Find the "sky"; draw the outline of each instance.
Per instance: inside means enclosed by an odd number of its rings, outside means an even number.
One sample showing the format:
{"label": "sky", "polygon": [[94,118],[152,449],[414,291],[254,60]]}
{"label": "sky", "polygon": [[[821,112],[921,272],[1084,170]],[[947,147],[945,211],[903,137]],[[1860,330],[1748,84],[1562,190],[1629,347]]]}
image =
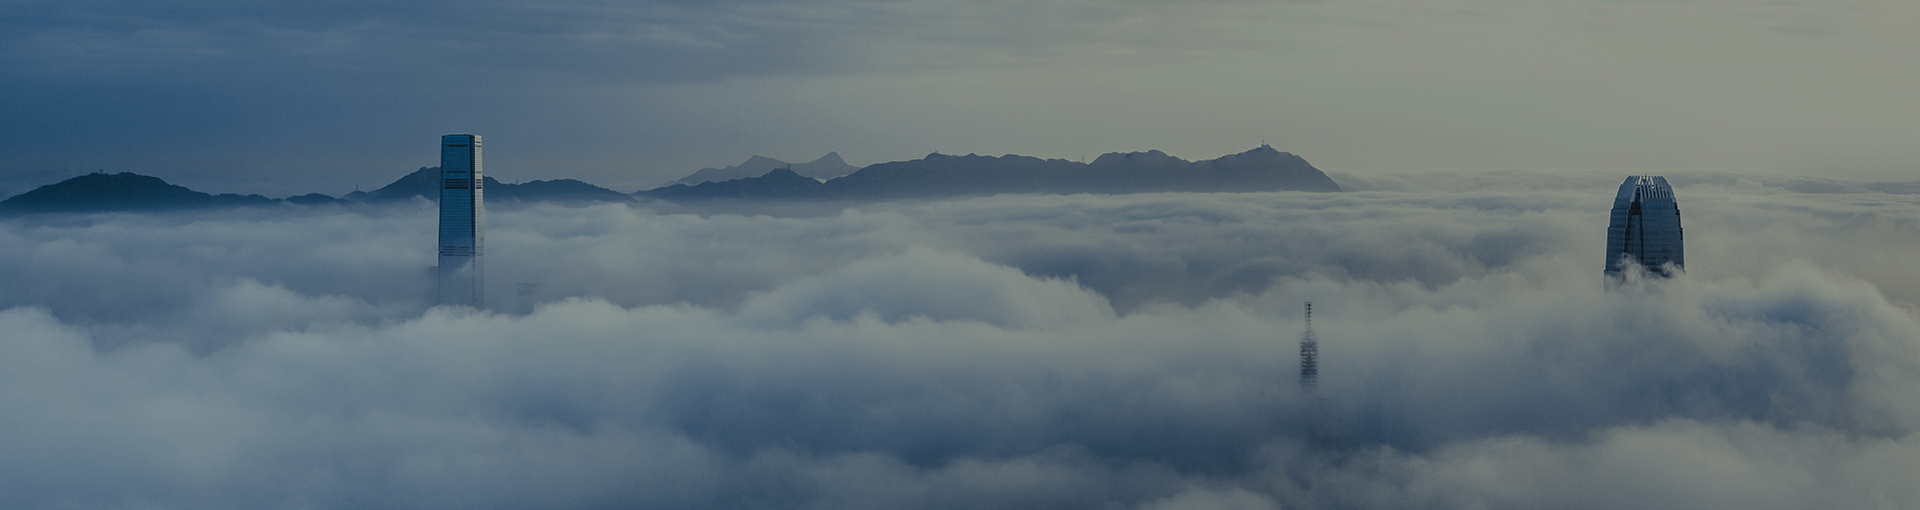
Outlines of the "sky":
{"label": "sky", "polygon": [[[0,506],[12,508],[1087,508],[1160,509],[1913,508],[1920,496],[1920,283],[1906,255],[1920,249],[1920,194],[1803,192],[1741,176],[1677,185],[1690,267],[1677,278],[1602,285],[1605,218],[1616,184],[1575,170],[1464,175],[1409,173],[1348,193],[1012,195],[911,202],[768,204],[724,213],[665,203],[496,207],[488,212],[488,308],[427,307],[435,208],[428,202],[144,214],[34,215],[0,222],[0,452]],[[1295,374],[1307,300],[1320,344],[1320,387],[1303,393]]]}
{"label": "sky", "polygon": [[462,131],[486,136],[489,173],[506,181],[575,177],[627,193],[757,154],[802,163],[834,150],[856,165],[912,159],[934,152],[1076,159],[1155,148],[1189,160],[1208,159],[1270,143],[1330,171],[1359,173],[1555,169],[1667,174],[1695,171],[1738,171],[1906,181],[1920,152],[1910,141],[1920,109],[1909,93],[1919,75],[1908,51],[1920,42],[1904,21],[1920,16],[1920,5],[1892,0],[1294,0],[976,0],[481,1],[260,3],[247,1],[6,0],[0,14],[0,177],[37,185],[92,171],[134,171],[207,191],[286,195],[374,188],[435,161],[435,135]]}

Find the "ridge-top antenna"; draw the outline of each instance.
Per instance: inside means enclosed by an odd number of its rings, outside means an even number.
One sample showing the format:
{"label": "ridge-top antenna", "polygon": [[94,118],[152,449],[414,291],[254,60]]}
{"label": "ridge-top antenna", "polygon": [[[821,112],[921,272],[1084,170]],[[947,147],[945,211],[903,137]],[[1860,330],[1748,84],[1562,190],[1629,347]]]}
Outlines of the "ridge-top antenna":
{"label": "ridge-top antenna", "polygon": [[1313,393],[1317,386],[1317,337],[1311,326],[1311,302],[1307,301],[1305,306],[1306,314],[1305,328],[1300,341],[1300,385],[1303,392]]}

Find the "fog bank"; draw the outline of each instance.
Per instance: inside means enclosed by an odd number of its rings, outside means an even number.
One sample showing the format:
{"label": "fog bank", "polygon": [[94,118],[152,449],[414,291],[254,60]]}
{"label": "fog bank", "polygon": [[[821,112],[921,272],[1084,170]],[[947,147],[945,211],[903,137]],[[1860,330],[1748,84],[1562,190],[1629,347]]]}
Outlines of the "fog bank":
{"label": "fog bank", "polygon": [[[425,306],[433,224],[428,205],[308,213],[48,216],[0,222],[0,423],[0,505],[12,507],[379,508],[503,507],[1072,508],[1867,508],[1919,506],[1920,414],[1920,285],[1898,258],[1920,247],[1920,207],[1906,194],[1820,193],[1674,179],[1687,234],[1688,274],[1603,291],[1600,254],[1611,192],[1599,177],[1539,171],[1504,189],[1295,193],[1018,196],[848,206],[837,211],[701,214],[643,206],[536,206],[489,211],[488,310]],[[1314,300],[1322,353],[1320,391],[1303,395],[1295,384],[1301,303]],[[539,284],[528,300],[516,296],[517,283]]]}

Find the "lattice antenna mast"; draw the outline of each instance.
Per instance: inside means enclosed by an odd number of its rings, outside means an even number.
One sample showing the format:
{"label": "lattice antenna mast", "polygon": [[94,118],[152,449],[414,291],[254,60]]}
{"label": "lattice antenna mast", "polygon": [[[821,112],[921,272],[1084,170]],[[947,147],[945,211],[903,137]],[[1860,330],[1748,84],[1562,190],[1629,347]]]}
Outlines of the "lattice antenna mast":
{"label": "lattice antenna mast", "polygon": [[1317,337],[1311,325],[1311,301],[1306,303],[1306,327],[1302,335],[1300,343],[1300,383],[1302,391],[1311,392],[1316,389],[1318,372],[1317,359],[1318,350]]}

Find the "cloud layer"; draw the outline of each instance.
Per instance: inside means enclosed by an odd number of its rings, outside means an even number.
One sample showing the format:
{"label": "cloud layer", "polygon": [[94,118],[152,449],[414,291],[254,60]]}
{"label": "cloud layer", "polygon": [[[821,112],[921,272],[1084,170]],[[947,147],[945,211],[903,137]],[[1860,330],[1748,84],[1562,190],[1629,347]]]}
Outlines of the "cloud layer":
{"label": "cloud layer", "polygon": [[[424,307],[432,214],[425,205],[313,214],[37,217],[0,223],[0,424],[0,505],[11,507],[389,508],[516,507],[870,508],[1095,507],[1144,508],[1897,508],[1920,504],[1910,480],[1920,469],[1920,323],[1914,312],[1920,284],[1872,252],[1913,250],[1920,206],[1897,195],[1795,193],[1777,188],[1677,181],[1693,269],[1681,278],[1602,290],[1600,250],[1609,190],[1580,175],[1531,174],[1513,190],[1003,197],[758,211],[764,215],[692,214],[665,206],[530,207],[489,211],[490,310]],[[1301,301],[1314,300],[1323,361],[1320,391],[1304,396],[1295,385]],[[538,283],[528,300],[517,297],[518,283]]]}

